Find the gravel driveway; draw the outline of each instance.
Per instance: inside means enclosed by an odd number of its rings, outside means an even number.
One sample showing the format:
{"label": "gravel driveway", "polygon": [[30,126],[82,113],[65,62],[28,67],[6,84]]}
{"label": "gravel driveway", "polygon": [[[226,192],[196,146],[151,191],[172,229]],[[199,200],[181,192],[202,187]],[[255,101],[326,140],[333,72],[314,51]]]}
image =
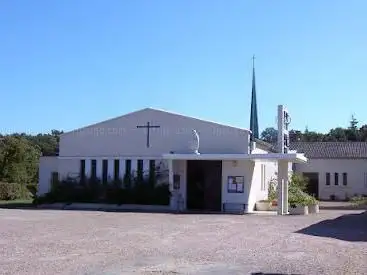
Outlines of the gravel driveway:
{"label": "gravel driveway", "polygon": [[213,215],[189,215],[97,212],[45,210],[18,210],[0,209],[0,274],[127,274],[254,274],[258,273],[299,274],[367,274],[367,214],[360,211],[336,211],[326,210],[318,215],[301,216]]}

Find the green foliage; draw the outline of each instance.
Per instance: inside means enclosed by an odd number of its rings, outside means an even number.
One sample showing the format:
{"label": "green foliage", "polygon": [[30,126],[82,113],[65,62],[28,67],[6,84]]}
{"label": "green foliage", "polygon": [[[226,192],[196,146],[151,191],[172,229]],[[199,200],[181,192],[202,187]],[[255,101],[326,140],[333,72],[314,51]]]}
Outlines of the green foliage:
{"label": "green foliage", "polygon": [[[359,128],[358,127],[359,122],[353,115],[347,128],[337,127],[332,129],[327,133],[321,133],[310,131],[306,128],[305,131],[293,130],[295,129],[289,131],[290,142],[302,141],[307,142],[314,142],[318,141],[325,142],[340,141],[338,142],[355,141],[367,141],[367,124],[363,125]],[[267,127],[261,134],[261,138],[265,141],[274,144],[277,140],[277,129],[271,127]]]}
{"label": "green foliage", "polygon": [[23,199],[27,199],[31,198],[31,195],[26,186],[23,184],[14,183],[0,182],[0,200],[10,200]]}
{"label": "green foliage", "polygon": [[353,204],[358,205],[367,205],[367,196],[355,196],[350,199],[350,200]]}
{"label": "green foliage", "polygon": [[307,177],[305,177],[301,174],[296,173],[292,173],[290,177],[289,183],[289,187],[290,189],[293,188],[300,189],[301,191],[305,191],[307,187],[309,181]]}
{"label": "green foliage", "polygon": [[38,167],[38,160],[41,152],[25,139],[21,137],[10,136],[6,136],[1,140],[0,149],[0,180],[5,182],[26,183],[36,182],[37,173]]}
{"label": "green foliage", "polygon": [[79,184],[74,181],[76,180],[68,179],[64,180],[55,184],[50,192],[34,200],[36,204],[61,202],[68,203],[76,202],[85,203],[101,203],[124,204],[135,204],[158,205],[168,205],[170,200],[170,194],[168,184],[162,184],[154,186],[150,182],[149,178],[139,181],[137,177],[126,176],[125,179],[127,184],[122,185],[122,181],[114,181],[104,185],[99,179],[86,179],[85,184]]}
{"label": "green foliage", "polygon": [[277,180],[274,178],[270,180],[268,190],[268,200],[270,201],[272,201],[276,200],[277,196],[277,190],[276,188],[277,184]]}
{"label": "green foliage", "polygon": [[[298,205],[304,206],[311,205],[319,203],[314,197],[308,194],[304,190],[306,189],[308,182],[307,178],[300,174],[293,173],[290,177],[289,181],[288,196],[288,202],[291,207],[295,207]],[[269,185],[268,193],[268,197],[270,201],[276,200],[278,196],[277,187],[277,179],[272,179]]]}

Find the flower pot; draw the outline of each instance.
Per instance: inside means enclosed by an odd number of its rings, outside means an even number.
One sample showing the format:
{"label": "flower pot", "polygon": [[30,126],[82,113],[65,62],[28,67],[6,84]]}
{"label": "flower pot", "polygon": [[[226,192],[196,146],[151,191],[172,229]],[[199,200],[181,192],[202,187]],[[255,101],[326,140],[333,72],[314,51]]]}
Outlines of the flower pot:
{"label": "flower pot", "polygon": [[314,205],[309,205],[308,208],[308,212],[311,214],[315,214],[319,213],[319,205],[317,204],[312,204]]}
{"label": "flower pot", "polygon": [[256,202],[255,207],[257,211],[268,211],[270,210],[271,202],[267,201],[258,201],[260,202]]}
{"label": "flower pot", "polygon": [[309,211],[308,210],[308,206],[298,205],[295,207],[290,207],[289,210],[289,214],[294,215],[308,215]]}

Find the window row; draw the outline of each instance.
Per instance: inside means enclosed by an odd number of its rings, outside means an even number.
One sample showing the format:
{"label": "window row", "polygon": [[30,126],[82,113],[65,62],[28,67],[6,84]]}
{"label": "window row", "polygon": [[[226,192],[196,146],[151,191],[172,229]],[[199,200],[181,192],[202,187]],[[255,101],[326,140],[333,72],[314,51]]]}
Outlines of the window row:
{"label": "window row", "polygon": [[[103,158],[101,167],[97,167],[97,160],[95,159],[90,160],[90,171],[87,171],[86,166],[86,160],[82,159],[80,162],[80,181],[84,182],[88,174],[92,178],[97,178],[99,175],[96,170],[102,171],[101,175],[101,179],[103,183],[107,183],[111,179],[116,181],[120,180],[127,174],[132,174],[132,160],[126,159],[128,160],[123,160],[117,159],[113,160],[113,170],[112,167],[109,167],[109,160]],[[136,171],[137,178],[142,181],[144,174],[144,160],[140,159],[137,160]],[[149,160],[149,176],[153,176],[156,169],[156,160]],[[113,171],[112,174],[108,172]]]}
{"label": "window row", "polygon": [[[345,173],[334,173],[334,185],[339,185],[339,174],[342,174],[342,183],[344,186],[348,185],[348,177],[347,173],[343,172]],[[331,185],[331,173],[326,173],[326,185]]]}

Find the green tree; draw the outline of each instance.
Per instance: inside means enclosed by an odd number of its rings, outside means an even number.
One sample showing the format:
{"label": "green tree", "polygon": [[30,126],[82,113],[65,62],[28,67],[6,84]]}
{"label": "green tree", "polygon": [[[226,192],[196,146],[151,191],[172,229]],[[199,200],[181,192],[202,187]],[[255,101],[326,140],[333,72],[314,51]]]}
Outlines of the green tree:
{"label": "green tree", "polygon": [[25,184],[28,183],[37,182],[38,163],[40,154],[40,149],[30,143],[27,139],[21,136],[6,136],[1,139],[0,150],[0,181],[19,183]]}
{"label": "green tree", "polygon": [[269,143],[273,143],[272,144],[277,142],[278,131],[275,128],[271,127],[267,127],[269,128],[264,129],[261,134],[261,139]]}

